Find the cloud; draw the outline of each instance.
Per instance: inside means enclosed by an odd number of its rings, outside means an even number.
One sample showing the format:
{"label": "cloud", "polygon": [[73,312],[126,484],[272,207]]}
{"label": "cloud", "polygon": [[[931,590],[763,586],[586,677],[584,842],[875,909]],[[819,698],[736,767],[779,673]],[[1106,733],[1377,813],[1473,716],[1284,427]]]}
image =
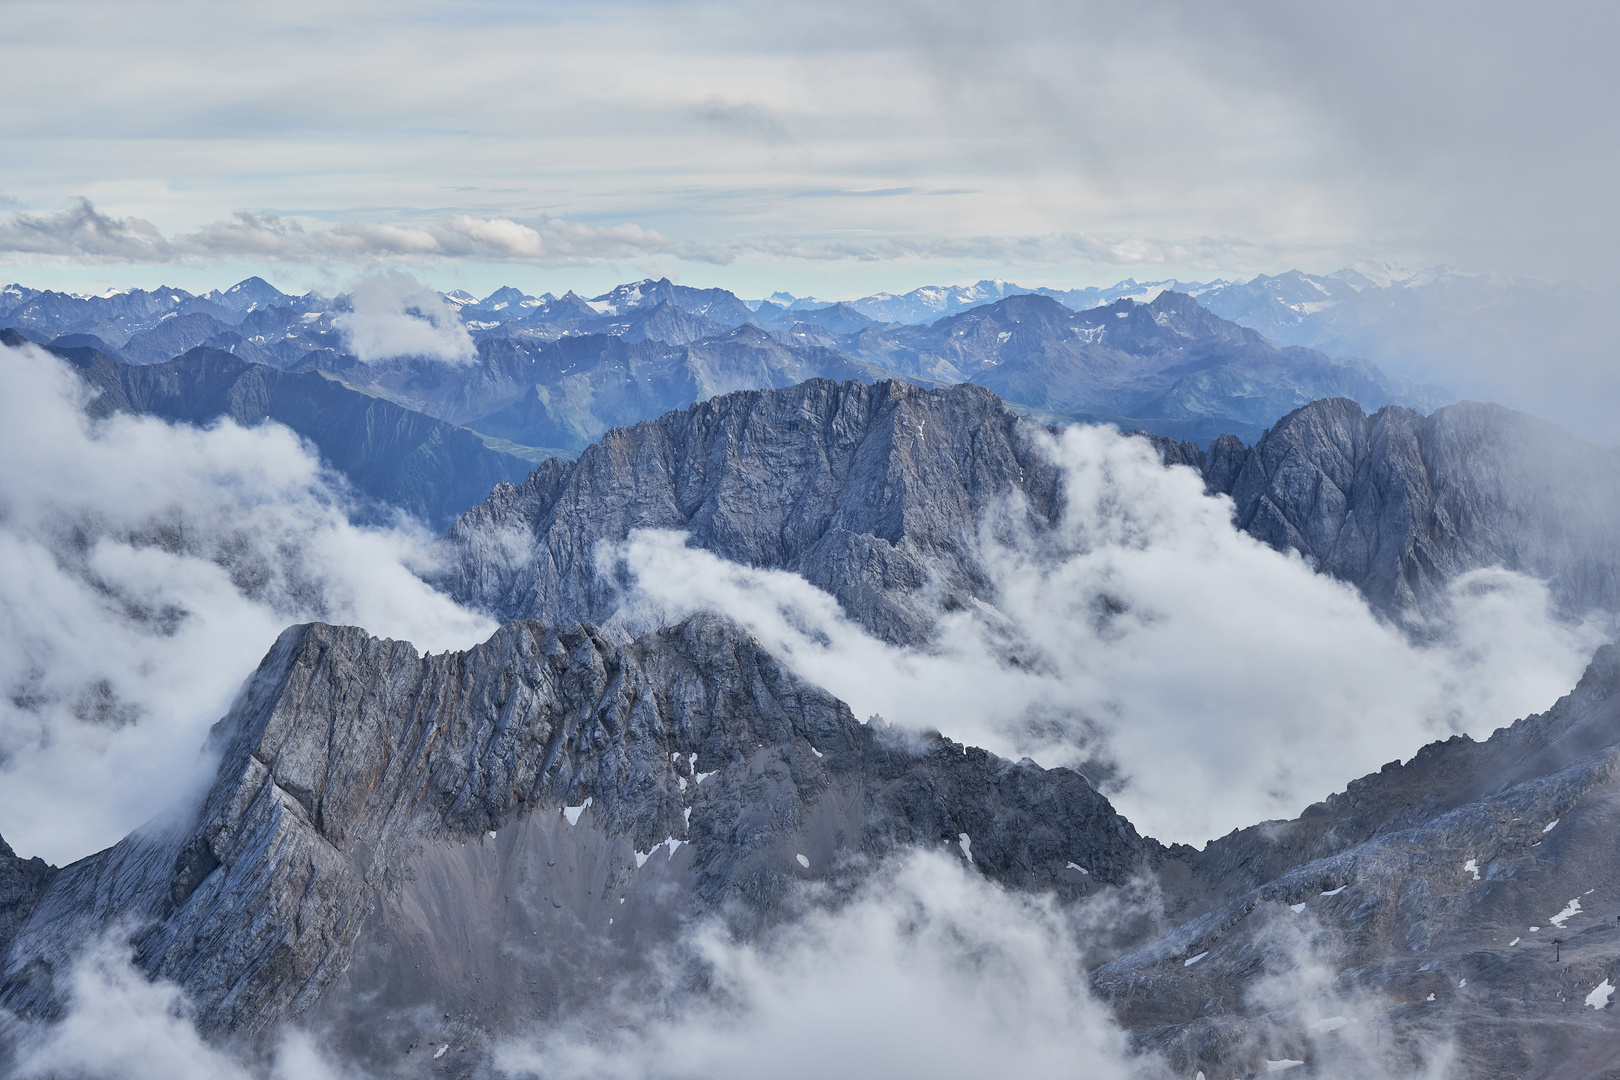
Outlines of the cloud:
{"label": "cloud", "polygon": [[250,259],[273,263],[315,265],[328,263],[355,264],[392,260],[418,263],[445,260],[561,266],[582,265],[642,254],[674,254],[713,262],[705,247],[672,243],[658,233],[633,224],[601,226],[547,216],[532,220],[454,214],[437,221],[383,222],[352,220],[321,226],[275,215],[242,211],[168,238],[149,222],[134,217],[118,219],[100,213],[88,199],[80,199],[73,208],[51,215],[17,213],[0,222],[0,255],[31,255],[88,264],[166,264],[204,260]]}
{"label": "cloud", "polygon": [[[1094,1080],[1170,1080],[1188,1075],[1156,1052],[1132,1050],[1131,1039],[1090,989],[1089,970],[1099,959],[1097,942],[1123,923],[1155,919],[1157,898],[1151,887],[1116,890],[1068,907],[1048,895],[1011,892],[973,872],[953,853],[917,850],[874,866],[851,895],[837,896],[811,885],[786,898],[788,918],[763,935],[739,936],[719,916],[698,922],[652,947],[648,964],[588,997],[563,1004],[560,1018],[495,1038],[478,1066],[508,1077],[553,1080],[706,1080],[938,1077],[1083,1075]],[[194,1030],[190,1003],[175,984],[149,980],[134,966],[124,937],[115,931],[87,948],[64,978],[69,1000],[59,1023],[13,1023],[17,1073],[87,1080],[336,1080],[360,1075],[330,1048],[292,1024],[270,1033],[268,1053],[248,1057],[243,1047],[209,1044]],[[1447,1047],[1378,1037],[1390,1003],[1375,992],[1345,989],[1335,970],[1341,943],[1307,917],[1285,916],[1266,924],[1248,946],[1260,962],[1246,974],[1248,1022],[1224,1026],[1218,1052],[1234,1063],[1306,1058],[1328,1080],[1373,1076],[1435,1080],[1446,1074]]]}
{"label": "cloud", "polygon": [[16,1034],[16,1076],[46,1075],[74,1080],[338,1080],[350,1074],[334,1064],[307,1034],[293,1027],[283,1028],[269,1063],[249,1063],[202,1039],[195,1027],[188,1002],[179,986],[163,981],[151,981],[132,964],[129,945],[116,932],[95,942],[83,952],[67,976],[69,1002],[60,1022],[22,1027]]}
{"label": "cloud", "polygon": [[346,520],[344,487],[290,431],[271,423],[247,430],[227,421],[202,429],[120,414],[94,423],[82,413],[83,386],[60,360],[30,346],[0,350],[0,456],[8,465],[0,475],[0,639],[0,833],[20,852],[61,864],[109,845],[177,799],[211,780],[211,765],[198,754],[210,725],[226,712],[236,691],[286,624],[315,619],[354,624],[428,648],[466,647],[489,636],[494,624],[459,608],[423,584],[412,570],[424,565],[427,535],[412,528],[357,528]]}
{"label": "cloud", "polygon": [[477,359],[476,349],[458,314],[441,296],[403,272],[393,271],[362,278],[351,291],[352,310],[337,316],[333,321],[360,360],[367,363],[397,357],[430,357],[449,363],[469,363]]}
{"label": "cloud", "polygon": [[996,588],[995,610],[944,616],[934,650],[902,650],[872,637],[844,616],[834,600],[794,574],[742,567],[686,546],[680,533],[641,532],[599,557],[624,564],[635,584],[620,617],[628,626],[710,608],[734,616],[799,672],[848,701],[858,714],[944,734],[1016,759],[1027,754],[1046,764],[1076,764],[1104,788],[1138,828],[1163,840],[1195,843],[1266,818],[1287,817],[1382,764],[1459,731],[1478,736],[1549,704],[1573,685],[1603,633],[1597,625],[1567,626],[1553,618],[1544,584],[1501,570],[1478,571],[1456,582],[1454,621],[1423,645],[1376,618],[1352,589],[1235,530],[1228,498],[1207,496],[1192,470],[1162,468],[1147,442],[1079,425],[1044,444],[1065,470],[1067,509],[1057,533],[1003,546],[992,537],[1016,534],[1017,512],[983,533],[982,554]]}
{"label": "cloud", "polygon": [[137,218],[114,218],[98,212],[88,199],[81,198],[69,209],[51,215],[15,214],[0,224],[0,253],[54,256],[64,255],[87,262],[142,263],[164,263],[173,261],[178,255],[177,249],[148,222]]}
{"label": "cloud", "polygon": [[1079,1075],[1108,1080],[1142,1075],[1127,1051],[1124,1035],[1088,990],[1084,955],[1066,914],[1048,898],[1007,892],[960,868],[959,858],[920,852],[874,874],[854,900],[836,909],[815,907],[756,942],[738,941],[713,922],[698,929],[688,943],[701,974],[695,980],[685,964],[669,964],[655,987],[623,987],[611,1008],[498,1048],[495,1065],[509,1075],[554,1080],[807,1078],[957,1077]]}
{"label": "cloud", "polygon": [[[639,256],[661,256],[721,266],[751,257],[805,263],[879,263],[969,260],[1010,265],[1059,265],[1077,260],[1103,266],[1166,266],[1223,269],[1265,265],[1289,258],[1298,246],[1257,242],[1237,236],[1168,238],[1062,232],[1009,235],[860,235],[797,238],[773,237],[702,242],[676,241],[634,224],[599,226],[548,216],[533,221],[455,214],[438,221],[380,222],[353,220],[318,226],[274,215],[241,211],[185,234],[167,238],[149,222],[135,218],[113,219],[82,198],[74,208],[52,215],[15,214],[0,223],[0,254],[31,255],[88,264],[165,264],[214,260],[250,260],[295,265],[465,262],[479,264],[502,263],[555,267],[596,265]],[[851,199],[934,193],[908,188],[860,191],[814,190],[799,193],[799,198]]]}
{"label": "cloud", "polygon": [[692,108],[693,116],[704,123],[736,130],[771,146],[791,141],[791,136],[782,121],[768,109],[753,103],[730,103],[718,97],[711,97]]}
{"label": "cloud", "polygon": [[1079,260],[1101,266],[1163,266],[1216,269],[1261,265],[1287,256],[1287,246],[1276,244],[1263,245],[1240,237],[1193,237],[1176,240],[1139,236],[1098,236],[1082,233],[988,236],[942,236],[793,240],[774,238],[738,245],[740,251],[788,260],[871,263],[907,261],[964,260],[1022,266],[1063,264]]}
{"label": "cloud", "polygon": [[[508,1076],[566,1080],[744,1080],[750,1078],[889,1077],[1082,1076],[1096,1080],[1168,1080],[1191,1075],[1154,1051],[1138,1051],[1089,987],[1092,936],[1153,913],[1151,896],[1114,893],[1073,906],[1061,907],[1049,896],[1010,892],[967,870],[958,856],[918,850],[874,870],[846,903],[801,894],[797,918],[754,940],[738,939],[713,920],[691,929],[649,980],[618,986],[603,1004],[583,1007],[570,1020],[497,1045],[493,1063]],[[1250,946],[1260,963],[1239,977],[1249,983],[1248,1022],[1230,1024],[1206,1046],[1237,1066],[1309,1058],[1316,1076],[1337,1080],[1374,1076],[1440,1079],[1450,1061],[1447,1046],[1379,1038],[1377,1027],[1391,1004],[1377,994],[1343,989],[1331,964],[1341,943],[1296,917],[1269,925]]]}

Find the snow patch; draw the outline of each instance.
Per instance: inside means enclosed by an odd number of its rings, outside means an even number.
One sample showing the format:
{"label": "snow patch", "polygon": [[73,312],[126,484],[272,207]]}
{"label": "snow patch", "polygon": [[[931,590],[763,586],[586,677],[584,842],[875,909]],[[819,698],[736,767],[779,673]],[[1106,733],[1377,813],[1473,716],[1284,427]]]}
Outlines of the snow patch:
{"label": "snow patch", "polygon": [[1303,912],[1306,905],[1304,901],[1297,904],[1289,905],[1289,909],[1296,914]]}
{"label": "snow patch", "polygon": [[1471,858],[1464,863],[1463,870],[1466,873],[1471,873],[1473,880],[1477,881],[1481,879],[1476,860]]}
{"label": "snow patch", "polygon": [[1517,945],[1521,939],[1520,937],[1516,937],[1509,943],[1508,947],[1512,947]]}
{"label": "snow patch", "polygon": [[1342,885],[1332,890],[1320,892],[1320,895],[1324,897],[1329,897],[1338,895],[1346,889],[1348,885]]}
{"label": "snow patch", "polygon": [[971,849],[971,839],[966,832],[959,833],[958,842],[961,849],[965,857],[970,863],[972,862]]}
{"label": "snow patch", "polygon": [[704,780],[713,775],[713,772],[696,772],[694,775],[694,782],[700,785]]}
{"label": "snow patch", "polygon": [[492,840],[496,838],[498,832],[494,831],[487,832],[487,837]]}
{"label": "snow patch", "polygon": [[1549,832],[1558,824],[1561,819],[1555,819],[1548,823],[1543,829],[1544,834]]}
{"label": "snow patch", "polygon": [[1606,1007],[1615,989],[1607,977],[1589,993],[1584,999],[1586,1004],[1594,1009],[1602,1009]]}
{"label": "snow patch", "polygon": [[813,746],[810,747],[812,754],[818,758],[824,757],[824,754]]}
{"label": "snow patch", "polygon": [[1561,929],[1569,918],[1581,911],[1581,904],[1579,898],[1574,898],[1567,904],[1563,910],[1549,919],[1552,925]]}
{"label": "snow patch", "polygon": [[1431,992],[1424,1001],[1431,1002],[1435,1000],[1435,994]]}
{"label": "snow patch", "polygon": [[797,854],[795,857],[797,862],[804,868],[808,869],[810,865],[808,858],[802,854]]}
{"label": "snow patch", "polygon": [[563,815],[571,826],[576,826],[585,809],[592,804],[592,798],[588,796],[581,805],[574,807],[569,807],[565,806],[562,810]]}
{"label": "snow patch", "polygon": [[1067,862],[1066,868],[1075,870],[1085,875],[1089,875],[1089,871],[1085,868],[1073,862]]}
{"label": "snow patch", "polygon": [[434,1060],[441,1058],[448,1050],[450,1045],[444,1044],[437,1050],[433,1056]]}
{"label": "snow patch", "polygon": [[1203,959],[1209,954],[1207,950],[1185,960],[1184,967],[1189,967],[1197,963]]}

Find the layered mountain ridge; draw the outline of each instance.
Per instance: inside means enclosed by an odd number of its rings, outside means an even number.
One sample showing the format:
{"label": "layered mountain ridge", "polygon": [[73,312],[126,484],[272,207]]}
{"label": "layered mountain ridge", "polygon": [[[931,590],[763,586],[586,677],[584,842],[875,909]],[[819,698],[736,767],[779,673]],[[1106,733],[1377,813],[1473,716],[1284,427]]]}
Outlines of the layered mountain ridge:
{"label": "layered mountain ridge", "polygon": [[162,362],[198,346],[223,349],[250,361],[288,369],[317,368],[413,410],[532,447],[578,451],[603,431],[733,389],[781,387],[808,377],[905,378],[927,385],[966,380],[990,387],[1007,400],[1053,419],[1113,422],[1201,443],[1230,432],[1251,442],[1282,413],[1323,396],[1350,396],[1372,410],[1392,402],[1427,409],[1450,399],[1444,391],[1391,377],[1364,360],[1334,359],[1307,349],[1276,347],[1249,331],[1213,316],[1171,282],[1139,287],[1133,282],[1086,297],[992,282],[964,290],[918,290],[948,298],[928,310],[929,325],[902,325],[853,303],[748,306],[727,291],[676,285],[666,279],[626,284],[589,301],[576,295],[532,297],[508,286],[479,301],[463,294],[444,297],[446,326],[459,322],[477,349],[474,361],[426,356],[357,359],[350,342],[353,297],[287,297],[256,278],[199,298],[175,289],[80,298],[16,288],[0,303],[0,324],[42,343],[98,350],[128,363]]}
{"label": "layered mountain ridge", "polygon": [[840,701],[795,677],[724,619],[702,615],[620,646],[584,626],[513,623],[470,652],[421,657],[410,645],[318,623],[287,630],[214,733],[219,774],[200,807],[57,872],[8,865],[4,900],[31,911],[10,939],[0,1003],[27,1016],[51,1017],[60,1009],[71,958],[120,920],[134,927],[137,964],[185,989],[207,1034],[246,1036],[299,1014],[340,1024],[348,1050],[388,1068],[405,1064],[410,1041],[480,1039],[543,1015],[604,974],[618,974],[687,918],[740,905],[749,919],[771,923],[794,883],[858,874],[869,861],[911,846],[947,844],[993,878],[1075,897],[1127,878],[1160,857],[1077,773],[1006,762],[933,736],[918,740],[857,722]]}

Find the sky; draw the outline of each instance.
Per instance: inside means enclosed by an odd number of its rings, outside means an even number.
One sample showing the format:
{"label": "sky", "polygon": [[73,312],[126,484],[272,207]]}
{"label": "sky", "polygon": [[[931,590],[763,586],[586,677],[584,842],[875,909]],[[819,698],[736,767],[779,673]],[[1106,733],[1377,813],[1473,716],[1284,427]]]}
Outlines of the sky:
{"label": "sky", "polygon": [[1381,261],[1545,278],[1611,278],[1616,225],[1616,69],[1606,52],[1620,18],[1605,4],[1408,3],[1100,2],[735,4],[670,0],[593,3],[438,2],[57,4],[7,0],[7,63],[0,68],[0,278],[77,291],[164,284],[205,290],[258,272],[285,290],[334,289],[369,269],[406,267],[437,289],[595,292],[654,275],[757,297],[778,289],[832,298],[989,277],[1057,287],[1176,277],[1187,281]]}

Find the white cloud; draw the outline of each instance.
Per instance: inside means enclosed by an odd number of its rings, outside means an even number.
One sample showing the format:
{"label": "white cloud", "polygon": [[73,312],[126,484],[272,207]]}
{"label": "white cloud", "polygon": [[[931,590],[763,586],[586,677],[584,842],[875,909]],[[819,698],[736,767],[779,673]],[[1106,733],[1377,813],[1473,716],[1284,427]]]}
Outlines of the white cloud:
{"label": "white cloud", "polygon": [[1572,686],[1602,636],[1597,626],[1567,627],[1551,617],[1545,585],[1502,571],[1482,571],[1457,582],[1455,627],[1434,644],[1416,644],[1374,616],[1353,590],[1234,530],[1229,499],[1207,497],[1190,469],[1162,469],[1148,444],[1101,428],[1073,427],[1048,445],[1066,471],[1067,511],[1055,535],[999,548],[986,529],[982,543],[999,595],[997,613],[947,616],[934,651],[903,650],[877,640],[844,617],[833,599],[793,574],[740,567],[686,546],[680,534],[643,532],[600,557],[624,561],[637,583],[622,617],[631,623],[709,607],[733,615],[802,674],[850,702],[859,717],[874,713],[911,728],[932,728],[1014,758],[1028,754],[1049,765],[1100,759],[1117,765],[1125,785],[1109,794],[1138,828],[1162,840],[1196,843],[1265,818],[1284,817],[1432,739],[1463,731],[1477,736],[1547,705]]}
{"label": "white cloud", "polygon": [[497,1049],[496,1065],[510,1075],[555,1080],[809,1078],[956,1077],[1082,1075],[1102,1080],[1140,1076],[1126,1050],[1124,1035],[1087,989],[1085,958],[1066,914],[1047,897],[1013,894],[961,869],[958,857],[922,852],[876,873],[851,902],[837,909],[816,908],[753,943],[737,942],[715,923],[700,927],[689,943],[705,974],[705,991],[694,991],[683,965],[671,965],[658,985],[622,987],[620,1000],[574,1027],[555,1027]]}
{"label": "white cloud", "polygon": [[[1135,1053],[1105,1005],[1092,995],[1088,979],[1092,937],[1154,914],[1149,895],[1110,894],[1067,908],[1047,897],[1008,891],[965,869],[959,856],[915,851],[875,870],[847,902],[823,901],[754,941],[740,941],[713,921],[698,925],[665,957],[654,978],[620,985],[604,1000],[583,1005],[572,1019],[496,1045],[495,1065],[510,1076],[565,1080],[708,1080],[925,1077],[940,1078],[1082,1076],[1096,1080],[1168,1080],[1191,1075],[1152,1052]],[[1264,927],[1250,946],[1259,968],[1247,973],[1252,1023],[1227,1026],[1210,1046],[1236,1064],[1309,1056],[1317,1075],[1335,1080],[1373,1076],[1437,1080],[1448,1073],[1449,1047],[1412,1040],[1398,1046],[1377,1032],[1392,1004],[1376,994],[1343,990],[1331,962],[1340,942],[1297,916]]]}
{"label": "white cloud", "polygon": [[210,764],[198,755],[208,730],[285,625],[315,619],[354,624],[428,648],[465,647],[486,638],[494,625],[431,591],[413,573],[430,538],[409,529],[354,528],[343,515],[344,491],[291,432],[272,423],[248,430],[227,422],[203,429],[122,415],[91,423],[78,408],[84,391],[64,364],[38,349],[0,349],[0,460],[0,612],[0,791],[0,833],[21,853],[63,864],[114,842],[169,803],[210,779]]}
{"label": "white cloud", "polygon": [[476,359],[476,349],[458,314],[440,295],[401,271],[391,271],[366,277],[357,282],[351,293],[352,310],[336,317],[333,324],[344,334],[359,360],[367,363],[401,356],[434,358],[450,363],[467,363]]}
{"label": "white cloud", "polygon": [[324,226],[275,215],[241,212],[168,237],[150,222],[136,217],[116,218],[99,211],[88,199],[80,198],[71,208],[52,214],[15,213],[0,222],[0,255],[26,255],[90,264],[168,264],[214,260],[259,260],[275,264],[320,265],[364,265],[392,261],[419,264],[444,260],[564,266],[610,261],[630,255],[658,254],[711,262],[726,255],[691,243],[675,244],[658,233],[633,224],[596,225],[544,215],[528,221],[458,213],[442,218],[384,222],[352,219]]}
{"label": "white cloud", "polygon": [[89,945],[66,976],[67,1007],[60,1022],[19,1027],[15,1076],[47,1075],[78,1080],[339,1080],[352,1074],[342,1068],[302,1030],[286,1026],[280,1031],[270,1062],[250,1064],[202,1038],[194,1026],[190,1006],[180,987],[165,981],[151,981],[131,963],[130,949],[115,932]]}

